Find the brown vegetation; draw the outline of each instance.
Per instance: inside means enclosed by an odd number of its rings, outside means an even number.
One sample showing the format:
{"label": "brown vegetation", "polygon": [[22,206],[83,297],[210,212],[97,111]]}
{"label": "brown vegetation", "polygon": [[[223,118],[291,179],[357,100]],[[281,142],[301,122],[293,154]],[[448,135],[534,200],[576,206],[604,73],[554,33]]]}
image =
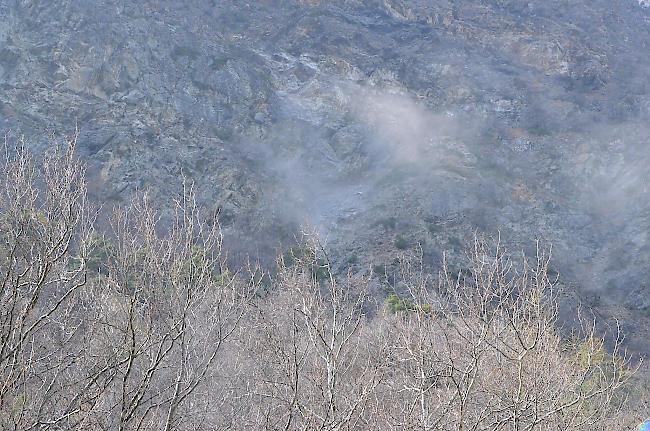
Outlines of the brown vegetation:
{"label": "brown vegetation", "polygon": [[468,254],[471,266],[463,278],[445,270],[434,278],[412,260],[401,262],[400,291],[384,302],[369,295],[370,276],[362,274],[333,275],[324,249],[315,243],[280,267],[263,290],[259,271],[249,268],[234,272],[226,267],[218,222],[207,217],[196,204],[189,184],[164,222],[144,195],[114,212],[106,232],[95,231],[93,212],[86,199],[82,166],[73,158],[74,142],[46,154],[40,169],[29,154],[20,148],[7,157],[0,185],[0,429],[13,430],[195,430],[199,429],[444,430],[618,430],[633,427],[639,420],[626,401],[634,389],[634,371],[620,349],[620,333],[608,350],[590,325],[568,340],[558,333],[553,281],[548,276],[548,256],[513,259],[497,245],[490,247],[478,239]]}

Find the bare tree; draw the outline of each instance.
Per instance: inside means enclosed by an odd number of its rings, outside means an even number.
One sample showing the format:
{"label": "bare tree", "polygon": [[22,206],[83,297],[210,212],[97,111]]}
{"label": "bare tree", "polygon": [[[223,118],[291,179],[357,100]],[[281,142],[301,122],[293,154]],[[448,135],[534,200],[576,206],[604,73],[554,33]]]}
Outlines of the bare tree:
{"label": "bare tree", "polygon": [[325,430],[356,429],[369,425],[366,412],[374,390],[381,381],[386,363],[387,341],[377,337],[379,331],[368,327],[367,307],[368,303],[367,287],[368,279],[350,275],[339,281],[333,276],[324,249],[315,241],[297,256],[293,255],[291,267],[281,260],[275,286],[276,292],[256,307],[253,324],[255,329],[251,341],[252,360],[256,363],[253,386],[254,394],[251,400],[256,405],[251,416],[255,422],[251,426],[268,429],[320,429]]}
{"label": "bare tree", "polygon": [[112,230],[106,238],[92,231],[93,216],[87,205],[82,166],[74,159],[74,139],[63,146],[58,146],[43,157],[41,170],[22,146],[6,157],[0,206],[2,220],[0,314],[0,426],[5,429],[195,429],[205,426],[216,397],[206,383],[214,379],[223,346],[233,333],[244,312],[249,293],[249,280],[227,270],[221,248],[222,239],[218,223],[200,212],[190,186],[176,202],[170,223],[161,229],[159,212],[154,211],[146,197],[136,199],[130,207],[116,210],[111,222]]}
{"label": "bare tree", "polygon": [[532,262],[522,256],[518,265],[497,245],[492,249],[477,239],[469,256],[470,275],[452,274],[446,268],[436,284],[406,263],[404,268],[407,292],[403,300],[408,303],[394,320],[399,335],[395,347],[398,370],[389,383],[392,403],[388,403],[384,415],[387,428],[455,430],[485,429],[494,430],[567,430],[612,429],[620,425],[625,399],[624,389],[634,371],[629,366],[629,360],[621,355],[621,334],[617,332],[611,351],[606,349],[591,327],[570,343],[563,341],[558,331],[554,283],[548,276],[549,257],[539,253]]}
{"label": "bare tree", "polygon": [[[66,407],[68,374],[74,368],[79,349],[78,340],[81,322],[75,318],[72,306],[85,282],[84,248],[77,245],[89,234],[93,219],[86,203],[83,169],[73,156],[75,138],[62,145],[57,145],[40,160],[40,168],[21,142],[13,149],[5,138],[5,156],[0,184],[0,276],[1,280],[0,293],[0,429],[28,429],[59,421],[73,412]],[[73,254],[73,247],[80,254]]]}
{"label": "bare tree", "polygon": [[205,393],[220,361],[224,343],[232,336],[243,314],[250,291],[246,280],[228,270],[221,249],[222,238],[217,220],[206,220],[196,204],[193,192],[189,187],[176,203],[170,224],[162,230],[160,217],[146,197],[136,200],[130,207],[116,211],[111,223],[114,248],[106,265],[108,275],[97,278],[93,284],[97,325],[95,342],[100,344],[99,355],[103,354],[102,363],[114,363],[111,390],[104,393],[103,427],[121,429],[196,429],[201,426],[210,427],[203,422],[212,408]]}
{"label": "bare tree", "polygon": [[643,381],[621,349],[622,335],[617,326],[608,347],[589,320],[569,339],[558,331],[556,281],[548,278],[550,257],[540,251],[531,258],[508,255],[498,242],[492,246],[477,239],[467,256],[468,269],[455,274],[446,265],[437,278],[429,274],[419,258],[403,260],[395,291],[383,304],[369,294],[372,275],[361,271],[336,274],[323,246],[313,236],[280,261],[276,273],[266,274],[247,268],[233,272],[227,266],[218,220],[202,211],[189,183],[167,211],[156,210],[146,194],[137,195],[131,204],[114,210],[107,230],[101,232],[86,197],[83,168],[74,157],[75,139],[54,147],[37,161],[20,146],[14,151],[5,145],[4,175],[0,178],[0,424],[2,430],[231,430],[235,429],[404,430],[614,430],[632,428],[640,418],[627,402],[629,396],[641,396]]}

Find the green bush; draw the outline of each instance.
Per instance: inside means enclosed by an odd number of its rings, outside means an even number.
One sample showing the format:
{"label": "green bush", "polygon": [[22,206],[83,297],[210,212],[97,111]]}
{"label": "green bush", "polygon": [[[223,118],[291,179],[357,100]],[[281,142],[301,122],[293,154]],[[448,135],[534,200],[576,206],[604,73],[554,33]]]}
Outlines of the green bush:
{"label": "green bush", "polygon": [[87,261],[87,268],[90,273],[99,273],[104,275],[108,275],[108,265],[115,254],[115,250],[114,246],[104,235],[94,234],[89,241],[89,249]]}
{"label": "green bush", "polygon": [[330,269],[328,263],[322,259],[315,256],[315,251],[307,247],[296,246],[290,248],[283,254],[282,259],[283,264],[288,268],[292,267],[298,264],[307,264],[313,278],[318,281],[326,281],[330,279]]}
{"label": "green bush", "polygon": [[373,265],[373,273],[374,273],[380,276],[387,276],[387,270],[386,265],[383,264]]}
{"label": "green bush", "polygon": [[288,268],[292,267],[298,263],[302,261],[308,260],[312,260],[312,251],[305,247],[294,246],[285,251],[282,256],[282,261],[284,265]]}
{"label": "green bush", "polygon": [[408,249],[409,245],[409,243],[407,239],[400,235],[399,235],[395,238],[394,243],[395,247],[400,250],[404,250]]}
{"label": "green bush", "polygon": [[425,303],[418,306],[415,302],[410,299],[400,297],[398,294],[392,293],[388,295],[386,300],[389,311],[394,314],[408,312],[412,312],[419,308],[423,312],[427,314],[431,313],[432,309],[431,304]]}
{"label": "green bush", "polygon": [[390,312],[395,314],[398,313],[410,311],[413,311],[415,308],[413,301],[406,299],[401,298],[400,296],[394,293],[390,293],[387,298],[387,302]]}

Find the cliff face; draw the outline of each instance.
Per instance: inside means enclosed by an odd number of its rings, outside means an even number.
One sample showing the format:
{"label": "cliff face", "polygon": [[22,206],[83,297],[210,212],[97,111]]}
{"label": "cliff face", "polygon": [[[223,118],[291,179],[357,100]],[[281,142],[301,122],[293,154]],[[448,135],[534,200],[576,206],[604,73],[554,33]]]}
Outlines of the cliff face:
{"label": "cliff face", "polygon": [[202,203],[220,212],[232,253],[250,253],[263,260],[272,258],[279,243],[287,244],[301,223],[319,230],[340,266],[390,265],[395,255],[420,243],[428,264],[439,265],[443,251],[449,251],[455,265],[463,266],[456,253],[475,232],[500,235],[515,247],[530,246],[537,237],[554,244],[555,264],[567,283],[600,312],[621,315],[638,329],[650,304],[647,287],[650,273],[649,119],[650,115],[650,10],[637,0],[519,0],[235,1],[1,0],[0,5],[0,129],[25,135],[36,149],[46,144],[45,135],[79,130],[79,154],[88,161],[90,187],[97,200],[111,203],[126,200],[135,190],[146,188],[162,203],[182,187],[182,174],[195,181]]}

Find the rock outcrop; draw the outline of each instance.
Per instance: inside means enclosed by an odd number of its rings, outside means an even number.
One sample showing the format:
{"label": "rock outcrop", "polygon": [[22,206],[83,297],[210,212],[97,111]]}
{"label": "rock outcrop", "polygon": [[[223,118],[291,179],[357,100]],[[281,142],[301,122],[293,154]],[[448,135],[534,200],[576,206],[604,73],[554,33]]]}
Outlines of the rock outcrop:
{"label": "rock outcrop", "polygon": [[623,315],[638,329],[650,305],[650,194],[649,131],[650,12],[645,1],[629,0],[513,0],[241,1],[7,0],[0,3],[0,129],[25,135],[37,150],[51,133],[69,134],[79,129],[79,155],[88,161],[90,186],[96,200],[121,203],[138,189],[147,189],[162,203],[182,188],[182,175],[195,181],[203,204],[219,212],[233,255],[249,254],[269,263],[280,244],[287,245],[302,223],[310,225],[321,233],[339,266],[391,265],[396,255],[421,244],[426,261],[435,268],[446,250],[454,263],[462,267],[461,245],[475,233],[503,236],[516,248],[530,247],[538,237],[554,245],[554,262],[564,281],[598,312]]}

